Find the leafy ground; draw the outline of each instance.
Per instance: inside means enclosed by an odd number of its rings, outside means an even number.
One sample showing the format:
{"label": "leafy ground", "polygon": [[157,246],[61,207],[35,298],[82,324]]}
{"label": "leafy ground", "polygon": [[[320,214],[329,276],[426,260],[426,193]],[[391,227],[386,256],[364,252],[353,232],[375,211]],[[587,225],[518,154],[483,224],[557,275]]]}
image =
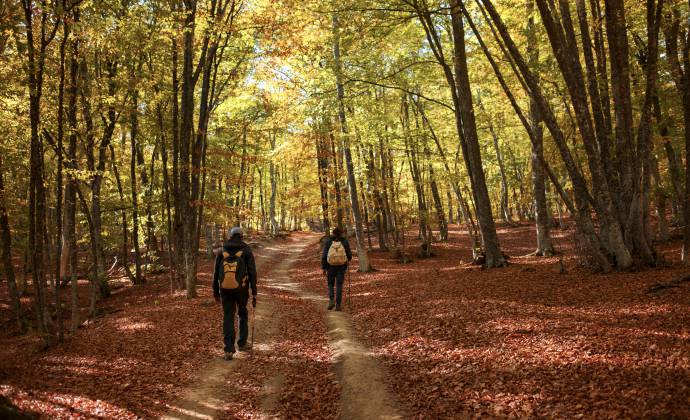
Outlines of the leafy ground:
{"label": "leafy ground", "polygon": [[[456,226],[448,243],[434,245],[435,258],[400,265],[386,252],[371,252],[376,273],[351,275],[352,296],[344,311],[351,316],[360,341],[368,345],[388,374],[386,384],[403,406],[400,411],[417,418],[471,417],[633,417],[688,418],[690,409],[690,283],[655,293],[646,292],[650,286],[686,273],[677,260],[679,242],[659,246],[671,266],[639,273],[592,274],[579,266],[566,231],[555,230],[556,246],[564,252],[565,273],[560,273],[559,257],[543,258],[524,256],[533,250],[534,234],[532,226],[500,229],[501,245],[511,257],[509,267],[486,271],[470,264],[469,239]],[[19,407],[50,417],[151,418],[164,414],[210,359],[220,357],[220,311],[211,299],[209,263],[201,265],[199,299],[188,301],[180,291],[171,296],[167,276],[153,277],[145,287],[124,287],[102,304],[108,314],[78,331],[77,336],[46,352],[38,351],[36,336],[16,337],[10,320],[5,287],[0,298],[0,392]],[[248,364],[241,360],[227,381],[242,391],[229,395],[223,407],[227,418],[255,418],[266,412],[282,418],[338,417],[340,386],[333,372],[334,356],[329,348],[323,309],[287,290],[265,287],[260,290],[260,301],[270,307],[269,321],[258,325],[270,336]],[[325,295],[325,282],[318,263],[318,245],[307,248],[289,275],[305,289]],[[262,274],[268,274],[275,263],[286,257],[285,249],[313,237],[297,234],[257,253],[268,260]],[[411,250],[417,242],[408,236]]]}
{"label": "leafy ground", "polygon": [[[110,298],[102,302],[99,308],[102,313],[111,312],[78,331],[75,337],[68,338],[64,344],[45,352],[38,350],[39,338],[31,334],[18,338],[9,319],[9,306],[5,289],[2,301],[3,326],[8,326],[0,332],[0,395],[6,396],[21,409],[38,413],[51,418],[84,417],[119,418],[156,417],[162,415],[188,384],[192,383],[201,367],[211,359],[222,357],[221,312],[212,297],[211,283],[212,263],[202,258],[199,275],[198,298],[190,301],[185,298],[184,292],[178,291],[171,295],[168,275],[152,276],[144,287],[127,286],[119,290]],[[88,285],[80,282],[82,306],[88,306]],[[280,260],[281,254],[270,255],[273,261]],[[67,296],[70,289],[66,288],[62,293]],[[264,266],[271,268],[270,260]]]}
{"label": "leafy ground", "polygon": [[[599,276],[579,267],[571,249],[572,241],[561,231],[555,231],[557,248],[564,250],[565,273],[561,275],[557,258],[527,257],[535,243],[533,227],[503,228],[498,232],[505,252],[512,257],[508,268],[485,270],[465,263],[472,260],[467,236],[455,229],[449,243],[435,245],[436,257],[403,265],[393,261],[388,253],[372,252],[375,274],[351,274],[352,299],[348,310],[362,340],[368,343],[389,372],[389,386],[407,406],[408,412],[420,418],[469,417],[477,415],[564,418],[589,417],[593,418],[626,417],[688,418],[690,414],[690,284],[656,293],[646,293],[651,285],[686,273],[677,260],[679,243],[660,246],[671,268]],[[311,251],[305,253],[301,275],[306,286],[323,291],[323,279]]]}

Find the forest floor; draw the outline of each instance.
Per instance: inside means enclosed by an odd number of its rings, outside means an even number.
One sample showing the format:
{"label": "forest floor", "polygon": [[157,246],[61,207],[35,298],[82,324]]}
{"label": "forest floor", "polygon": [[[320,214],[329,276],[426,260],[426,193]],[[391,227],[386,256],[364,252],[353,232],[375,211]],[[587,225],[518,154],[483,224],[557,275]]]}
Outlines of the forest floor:
{"label": "forest floor", "polygon": [[[344,313],[326,312],[325,281],[319,265],[317,235],[297,234],[259,247],[260,283],[256,319],[256,338],[253,354],[240,354],[231,362],[222,362],[221,313],[210,292],[211,262],[200,265],[199,298],[188,302],[181,291],[171,295],[166,274],[151,278],[145,287],[124,287],[101,304],[113,309],[59,346],[44,352],[37,350],[38,337],[12,334],[5,290],[0,297],[0,393],[22,409],[49,417],[146,418],[166,416],[173,418],[369,418],[380,415],[388,418],[527,417],[595,418],[628,417],[690,418],[690,282],[650,294],[649,287],[687,273],[678,262],[678,241],[658,245],[669,267],[633,273],[594,274],[578,265],[567,230],[554,230],[555,246],[562,251],[563,271],[558,257],[529,257],[535,242],[533,226],[500,227],[501,246],[511,258],[506,268],[485,270],[471,264],[468,236],[455,226],[449,242],[434,245],[435,257],[401,265],[386,252],[370,252],[375,273],[356,274],[356,261],[351,268],[351,289],[346,283]],[[408,237],[411,251],[419,242]]]}

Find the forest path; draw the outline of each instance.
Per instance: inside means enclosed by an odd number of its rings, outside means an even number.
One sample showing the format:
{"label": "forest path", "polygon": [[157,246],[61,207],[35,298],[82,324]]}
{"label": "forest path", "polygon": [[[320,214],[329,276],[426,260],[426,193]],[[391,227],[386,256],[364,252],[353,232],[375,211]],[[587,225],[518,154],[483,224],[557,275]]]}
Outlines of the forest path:
{"label": "forest path", "polygon": [[[262,300],[262,287],[291,293],[301,300],[309,302],[324,320],[328,331],[328,344],[333,354],[332,367],[341,386],[341,418],[354,419],[395,419],[403,417],[396,409],[399,405],[387,390],[384,381],[385,374],[367,348],[356,340],[349,316],[345,312],[326,311],[327,297],[314,294],[302,286],[298,279],[291,277],[290,269],[306,249],[319,240],[320,235],[304,235],[299,243],[292,241],[281,244],[269,245],[257,252],[257,269],[260,279],[259,296],[255,322],[260,325],[254,343],[254,351],[259,353],[256,358],[272,352],[273,344],[281,340],[279,328],[281,317],[270,300]],[[239,375],[238,368],[242,363],[251,363],[251,355],[246,353],[236,353],[234,361],[215,360],[208,364],[199,375],[199,379],[188,387],[164,419],[211,419],[224,416],[224,397],[240,389],[232,389],[234,380],[228,380],[234,375]],[[285,377],[278,368],[263,381],[258,402],[259,418],[274,418]]]}
{"label": "forest path", "polygon": [[[323,295],[317,295],[305,289],[297,279],[291,278],[288,274],[283,276],[274,276],[269,280],[270,286],[294,293],[300,298],[312,302],[325,319],[328,332],[329,345],[334,356],[334,369],[342,388],[340,401],[341,409],[341,418],[348,419],[398,419],[403,417],[396,407],[400,407],[393,396],[388,391],[384,381],[385,373],[366,346],[358,342],[351,324],[350,316],[344,312],[329,311],[325,309],[329,299]],[[347,283],[343,292],[343,306],[346,306],[347,290]],[[310,241],[311,245],[319,240],[319,235],[311,235]]]}
{"label": "forest path", "polygon": [[[218,417],[222,414],[225,396],[234,390],[228,389],[227,377],[237,368],[238,364],[249,358],[251,353],[236,352],[233,361],[229,362],[219,358],[212,361],[202,369],[197,380],[188,386],[180,398],[162,419],[203,419],[210,420]],[[261,282],[270,281],[271,276],[287,273],[289,269],[299,256],[302,248],[286,249],[289,244],[269,243],[258,250],[254,249],[258,274]],[[255,345],[255,350],[264,348],[269,339],[275,334],[277,321],[273,316],[273,311],[270,301],[261,301],[261,293],[257,299],[256,313],[252,313],[253,309],[249,307],[250,315],[250,330],[252,327],[251,322],[259,322],[262,328],[254,339]],[[222,313],[219,307],[219,326]],[[218,346],[223,346],[220,340]]]}

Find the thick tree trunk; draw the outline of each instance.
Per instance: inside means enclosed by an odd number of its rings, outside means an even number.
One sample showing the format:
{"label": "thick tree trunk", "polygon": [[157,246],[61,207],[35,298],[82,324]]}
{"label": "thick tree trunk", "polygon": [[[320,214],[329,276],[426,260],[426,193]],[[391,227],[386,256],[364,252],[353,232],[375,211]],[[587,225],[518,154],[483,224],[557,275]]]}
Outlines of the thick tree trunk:
{"label": "thick tree trunk", "polygon": [[489,196],[483,169],[474,113],[465,48],[465,32],[459,0],[452,0],[451,20],[454,50],[455,81],[456,103],[456,123],[462,146],[468,173],[470,178],[478,222],[482,237],[484,252],[486,257],[485,264],[486,268],[505,266],[505,259],[501,250],[493,218]]}

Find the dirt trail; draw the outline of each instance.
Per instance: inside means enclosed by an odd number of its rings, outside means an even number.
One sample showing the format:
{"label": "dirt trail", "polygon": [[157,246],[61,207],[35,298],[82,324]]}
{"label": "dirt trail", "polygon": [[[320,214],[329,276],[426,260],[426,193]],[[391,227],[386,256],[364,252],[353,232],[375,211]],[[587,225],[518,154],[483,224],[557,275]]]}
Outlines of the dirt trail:
{"label": "dirt trail", "polygon": [[[302,299],[312,302],[325,319],[328,330],[329,343],[334,355],[334,368],[342,388],[341,403],[341,418],[352,419],[396,419],[402,417],[395,400],[387,390],[383,380],[384,373],[366,347],[356,341],[348,315],[342,312],[325,311],[327,298],[304,290],[296,280],[290,277],[289,269],[307,247],[312,245],[320,238],[314,235],[298,244],[293,242],[265,247],[258,253],[257,262],[262,287],[282,289],[293,293]],[[164,418],[169,419],[214,419],[222,413],[224,396],[229,392],[226,379],[249,355],[237,353],[234,361],[214,360],[203,369],[198,380],[189,387]],[[265,352],[270,351],[278,333],[277,326],[280,320],[270,302],[262,301],[260,296],[255,319],[262,325],[256,336],[255,351]],[[285,380],[283,373],[277,371],[266,379],[262,387],[260,406],[260,418],[272,418],[278,403],[278,396]],[[272,265],[266,263],[274,260],[282,253],[280,261]],[[261,272],[270,268],[270,272],[265,274]]]}
{"label": "dirt trail", "polygon": [[[182,396],[162,419],[203,419],[208,420],[218,417],[222,410],[224,401],[223,397],[228,393],[226,382],[226,377],[233,372],[240,362],[250,356],[246,353],[238,352],[231,362],[220,359],[213,360],[200,372],[198,380],[187,387]],[[269,244],[255,251],[257,270],[260,277],[259,282],[269,281],[272,275],[279,274],[287,271],[299,255],[299,249],[289,253],[288,258],[282,258],[281,254],[284,250],[280,244]],[[275,334],[275,323],[272,319],[272,308],[269,302],[261,301],[261,293],[257,299],[260,303],[256,307],[255,322],[260,322],[262,326],[254,340],[258,343],[267,343],[269,337]],[[260,349],[268,344],[257,344],[256,349]],[[219,326],[220,322],[221,312],[219,307]],[[250,318],[252,309],[250,308]]]}
{"label": "dirt trail", "polygon": [[[397,419],[403,417],[398,409],[399,405],[387,389],[384,382],[384,372],[367,348],[356,340],[349,316],[343,312],[327,311],[326,307],[328,300],[326,296],[320,296],[305,290],[296,281],[286,274],[281,276],[273,276],[270,282],[271,286],[291,291],[303,299],[312,301],[325,318],[328,329],[329,344],[334,354],[335,369],[342,387],[341,404],[341,416],[345,419]],[[314,243],[320,238],[315,236],[311,238],[310,244]]]}

